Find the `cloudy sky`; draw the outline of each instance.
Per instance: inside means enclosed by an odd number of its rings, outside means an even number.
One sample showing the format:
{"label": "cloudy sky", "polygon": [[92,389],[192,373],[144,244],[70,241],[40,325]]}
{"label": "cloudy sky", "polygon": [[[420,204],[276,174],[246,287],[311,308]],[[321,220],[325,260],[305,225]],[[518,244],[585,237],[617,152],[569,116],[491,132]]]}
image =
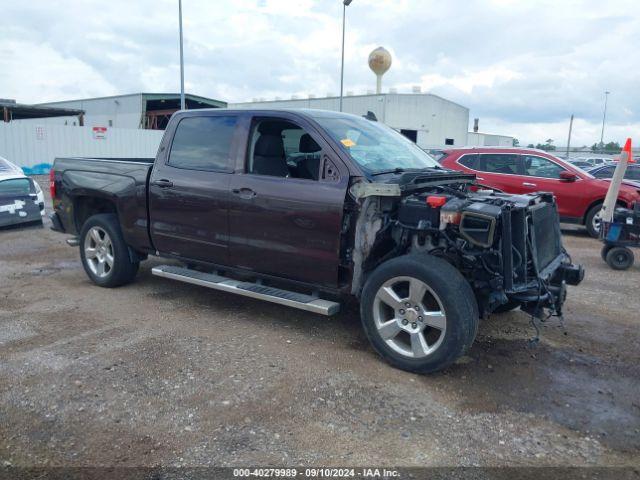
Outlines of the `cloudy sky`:
{"label": "cloudy sky", "polygon": [[[528,1],[354,0],[347,10],[347,42],[345,68],[345,89],[356,94],[375,88],[375,78],[366,65],[369,52],[381,44],[393,54],[393,66],[384,79],[383,88],[395,87],[400,92],[410,92],[413,85],[470,107],[470,119],[480,117],[481,131],[514,135],[524,144],[552,138],[560,145],[566,144],[569,116],[575,114],[573,145],[599,142],[605,89],[610,91],[605,142],[633,136],[640,141],[640,6],[638,0]],[[28,0],[1,0],[0,59],[0,97],[29,103],[138,92],[179,92],[177,0]],[[339,92],[339,75],[342,1],[336,0],[183,0],[185,39],[186,89],[191,93],[234,102],[263,98],[335,94]]]}

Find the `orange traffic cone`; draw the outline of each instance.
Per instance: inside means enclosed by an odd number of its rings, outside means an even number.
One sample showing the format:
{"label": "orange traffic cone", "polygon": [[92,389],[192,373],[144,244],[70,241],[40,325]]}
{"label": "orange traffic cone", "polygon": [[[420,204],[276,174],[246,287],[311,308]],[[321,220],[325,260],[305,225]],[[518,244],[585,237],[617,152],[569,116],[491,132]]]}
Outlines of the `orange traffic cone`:
{"label": "orange traffic cone", "polygon": [[622,153],[627,155],[628,163],[635,163],[635,161],[632,154],[631,138],[627,138],[627,139],[624,146],[622,150]]}

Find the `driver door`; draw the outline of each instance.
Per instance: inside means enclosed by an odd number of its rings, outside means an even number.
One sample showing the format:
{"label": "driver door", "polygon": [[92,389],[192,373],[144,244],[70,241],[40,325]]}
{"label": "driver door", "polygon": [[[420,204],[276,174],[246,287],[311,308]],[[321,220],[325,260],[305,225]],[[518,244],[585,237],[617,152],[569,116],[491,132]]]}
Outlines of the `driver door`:
{"label": "driver door", "polygon": [[[229,208],[230,248],[231,264],[261,273],[298,281],[335,287],[338,281],[341,230],[344,204],[349,177],[347,170],[324,140],[312,127],[301,120],[285,117],[257,117],[252,120],[243,169],[231,177]],[[334,175],[326,175],[327,167],[333,168]]]}

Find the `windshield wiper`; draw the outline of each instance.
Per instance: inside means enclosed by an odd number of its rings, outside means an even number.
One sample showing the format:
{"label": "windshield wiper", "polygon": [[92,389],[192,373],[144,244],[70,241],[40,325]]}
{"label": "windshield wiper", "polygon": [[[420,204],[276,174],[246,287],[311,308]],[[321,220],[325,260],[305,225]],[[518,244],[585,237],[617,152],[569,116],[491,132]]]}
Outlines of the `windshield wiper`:
{"label": "windshield wiper", "polygon": [[391,173],[399,174],[408,171],[408,169],[401,168],[399,167],[395,167],[397,168],[386,170],[381,170],[371,173],[371,176],[374,176],[386,174],[393,174]]}
{"label": "windshield wiper", "polygon": [[393,169],[375,171],[371,173],[371,176],[374,176],[386,174],[399,174],[407,172],[421,172],[427,170],[433,169],[437,169],[441,170],[443,168],[439,166],[431,166],[433,167],[415,168],[405,168],[397,167]]}

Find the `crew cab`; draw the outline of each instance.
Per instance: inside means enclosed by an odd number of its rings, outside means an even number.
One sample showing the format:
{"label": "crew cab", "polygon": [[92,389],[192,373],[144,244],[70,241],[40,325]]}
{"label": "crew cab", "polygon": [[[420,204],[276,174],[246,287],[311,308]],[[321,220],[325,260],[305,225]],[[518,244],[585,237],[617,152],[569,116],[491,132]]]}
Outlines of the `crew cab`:
{"label": "crew cab", "polygon": [[52,229],[72,235],[67,243],[78,246],[84,270],[95,284],[111,288],[133,281],[141,261],[152,255],[173,260],[151,268],[154,275],[328,315],[336,313],[345,297],[358,298],[363,327],[374,348],[393,365],[414,372],[431,372],[450,365],[472,345],[480,317],[519,307],[534,316],[561,315],[568,284],[577,285],[585,275],[581,266],[572,264],[562,245],[555,201],[550,194],[509,195],[491,192],[472,192],[476,175],[446,170],[407,138],[378,122],[352,115],[318,110],[213,110],[178,111],[170,120],[155,159],[57,158],[51,171]]}
{"label": "crew cab", "polygon": [[[521,148],[472,147],[446,150],[444,156],[439,159],[443,167],[475,174],[479,183],[508,193],[519,194],[541,191],[552,192],[556,198],[559,214],[562,222],[584,225],[592,237],[598,237],[600,224],[599,214],[609,187],[609,182],[599,179],[566,161],[541,150]],[[640,201],[640,192],[636,186],[623,183],[617,200],[620,207],[631,208],[634,203]]]}

